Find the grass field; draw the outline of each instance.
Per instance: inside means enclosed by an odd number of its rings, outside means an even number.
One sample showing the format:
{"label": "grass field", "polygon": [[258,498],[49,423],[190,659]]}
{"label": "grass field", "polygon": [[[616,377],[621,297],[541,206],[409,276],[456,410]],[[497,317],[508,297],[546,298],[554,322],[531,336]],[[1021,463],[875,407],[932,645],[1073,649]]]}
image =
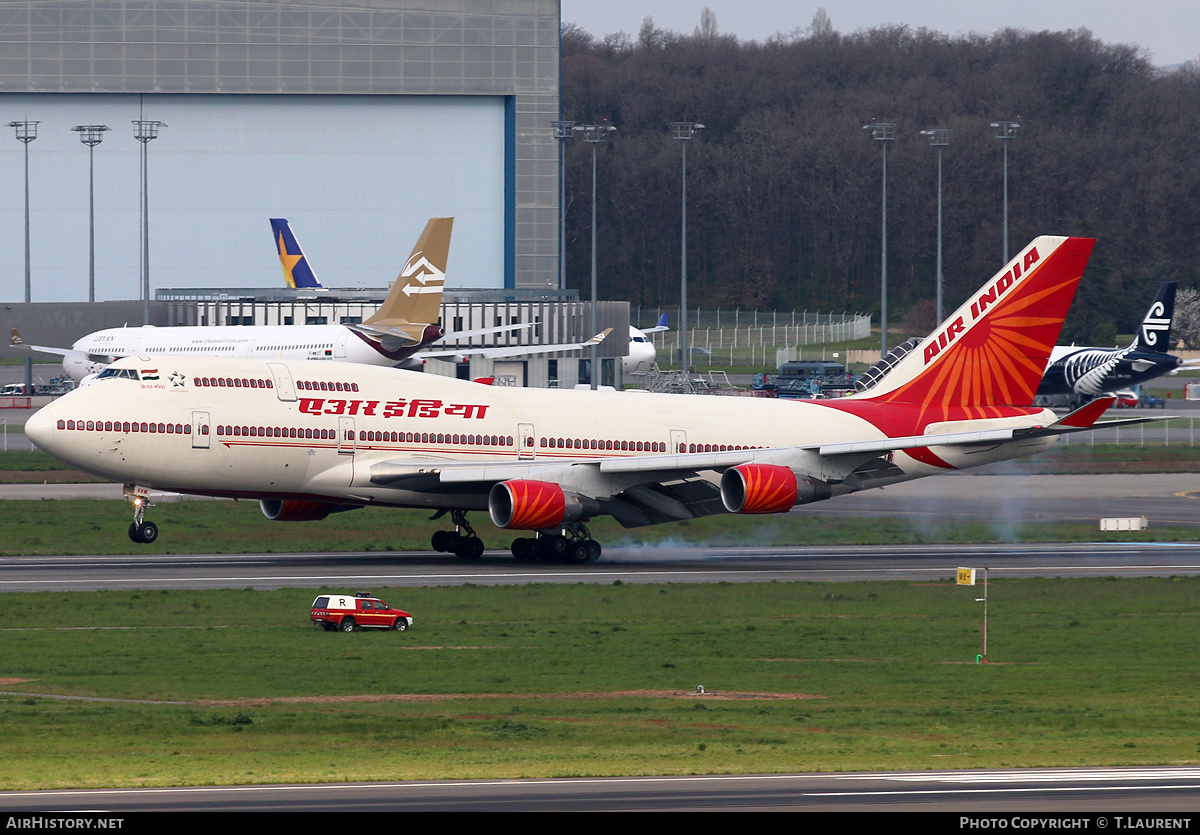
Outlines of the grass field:
{"label": "grass field", "polygon": [[[152,547],[135,546],[128,540],[127,529],[132,518],[131,506],[120,500],[66,500],[58,501],[0,501],[0,556],[71,554],[184,553],[271,553],[369,551],[382,552],[429,551],[432,532],[449,526],[446,519],[431,521],[428,511],[370,508],[332,515],[318,522],[284,523],[270,521],[262,515],[256,502],[194,501],[160,504],[149,513],[162,532]],[[790,513],[770,518],[724,515],[627,530],[608,518],[589,523],[590,532],[608,548],[663,544],[752,545],[963,543],[973,542],[1190,541],[1196,539],[1196,529],[1156,524],[1143,531],[1100,532],[1096,525],[1025,521],[1022,525],[955,522],[943,524],[898,516],[855,519],[812,513]],[[513,532],[494,529],[484,516],[475,518],[478,532],[490,552],[508,554]]]}
{"label": "grass field", "polygon": [[[992,580],[988,664],[978,664],[982,613],[977,590],[940,582],[461,587],[370,590],[416,616],[410,633],[325,633],[308,624],[306,612],[318,589],[7,594],[0,609],[0,724],[13,767],[0,774],[0,789],[424,779],[1177,764],[1200,763],[1200,673],[1193,637],[1200,622],[1200,578],[1138,579]],[[307,525],[266,521],[254,503],[190,501],[164,504],[152,512],[165,533],[153,550],[164,553],[264,551],[425,550],[436,523],[425,512],[365,509]],[[607,545],[664,541],[744,544],[811,543],[996,541],[1012,533],[978,525],[914,525],[901,518],[847,522],[792,513],[770,521],[725,516],[631,531],[601,521],[592,530]],[[0,553],[128,553],[129,506],[115,501],[0,501]],[[1080,447],[1061,451],[1071,465],[1119,471],[1153,466],[1161,452]],[[1018,528],[1024,541],[1097,540],[1095,527],[1041,524]],[[1156,528],[1112,537],[1195,539],[1194,531]],[[489,548],[504,549],[512,535],[479,526]],[[1170,454],[1186,466],[1194,452],[1173,447]]]}
{"label": "grass field", "polygon": [[981,618],[978,590],[937,582],[471,587],[374,590],[417,617],[410,633],[325,633],[306,623],[314,590],[64,593],[9,596],[1,616],[3,690],[94,697],[118,701],[60,701],[22,695],[0,696],[0,714],[10,767],[0,777],[0,788],[412,779],[1194,763],[1200,760],[1200,693],[1193,637],[1200,619],[1200,579],[994,580],[990,585],[989,661],[978,665]]}

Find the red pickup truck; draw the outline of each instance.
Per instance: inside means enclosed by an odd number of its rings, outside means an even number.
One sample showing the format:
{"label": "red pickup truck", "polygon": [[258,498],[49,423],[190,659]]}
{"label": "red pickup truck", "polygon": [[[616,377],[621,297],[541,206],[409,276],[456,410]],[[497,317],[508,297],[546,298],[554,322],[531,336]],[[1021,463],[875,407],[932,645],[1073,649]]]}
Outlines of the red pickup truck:
{"label": "red pickup truck", "polygon": [[317,597],[311,607],[310,618],[313,623],[321,626],[327,631],[351,632],[361,628],[372,628],[405,631],[412,627],[414,619],[409,613],[392,607],[367,593],[360,592],[356,594],[324,594]]}

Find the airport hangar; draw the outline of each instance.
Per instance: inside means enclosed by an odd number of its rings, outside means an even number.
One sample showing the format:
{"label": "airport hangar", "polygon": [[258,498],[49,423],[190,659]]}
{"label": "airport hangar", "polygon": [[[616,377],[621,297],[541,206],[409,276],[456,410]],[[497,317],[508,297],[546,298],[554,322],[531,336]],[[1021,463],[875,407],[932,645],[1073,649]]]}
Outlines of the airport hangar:
{"label": "airport hangar", "polygon": [[[428,216],[456,217],[446,286],[459,292],[443,324],[536,316],[562,324],[537,329],[536,342],[582,341],[593,334],[574,294],[558,290],[558,146],[549,124],[558,117],[560,11],[558,0],[286,0],[0,0],[0,121],[38,121],[35,141],[0,143],[0,190],[20,196],[29,182],[30,306],[24,303],[25,214],[19,198],[0,204],[0,327],[17,327],[28,343],[63,345],[97,328],[142,322],[141,290],[144,239],[153,325],[249,322],[238,312],[214,317],[166,286],[213,288],[208,297],[286,305],[274,292],[258,293],[281,275],[266,220],[287,216],[326,287],[378,287],[395,277]],[[602,382],[614,380],[627,347],[628,305],[607,303],[598,322],[620,336],[600,345]],[[88,149],[73,126],[107,125],[99,145]],[[140,142],[134,137],[134,120],[161,121],[156,140]],[[531,358],[530,385],[550,377],[544,363],[574,354]],[[560,384],[569,385],[587,371],[561,361]],[[89,196],[95,209],[95,256],[89,259]],[[94,263],[96,303],[88,304],[89,263]],[[477,312],[462,309],[473,302],[466,288],[480,288]],[[149,225],[142,238],[143,176]],[[565,306],[513,313],[520,304]],[[362,313],[338,310],[328,314],[351,321]],[[253,319],[266,324],[274,317],[263,309]],[[491,371],[477,360],[469,371]],[[4,346],[2,356],[25,357]]]}

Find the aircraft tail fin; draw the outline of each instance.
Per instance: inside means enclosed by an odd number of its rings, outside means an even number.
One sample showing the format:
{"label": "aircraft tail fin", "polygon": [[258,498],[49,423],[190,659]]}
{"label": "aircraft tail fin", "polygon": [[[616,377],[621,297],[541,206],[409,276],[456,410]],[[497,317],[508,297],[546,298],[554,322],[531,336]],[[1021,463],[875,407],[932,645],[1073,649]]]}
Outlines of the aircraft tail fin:
{"label": "aircraft tail fin", "polygon": [[363,324],[378,328],[400,323],[436,323],[440,316],[441,302],[451,237],[453,218],[431,218],[383,303]]}
{"label": "aircraft tail fin", "polygon": [[285,281],[290,288],[321,288],[322,286],[312,270],[286,219],[273,217],[270,221],[276,246],[283,270]]}
{"label": "aircraft tail fin", "polygon": [[1173,319],[1174,304],[1176,292],[1176,282],[1166,282],[1161,285],[1153,302],[1142,321],[1135,344],[1137,351],[1152,353],[1166,353],[1169,349],[1169,334]]}
{"label": "aircraft tail fin", "polygon": [[899,402],[922,404],[929,413],[962,407],[1030,406],[1094,245],[1094,239],[1044,236],[1034,240],[900,361],[872,388],[852,398],[882,403]]}

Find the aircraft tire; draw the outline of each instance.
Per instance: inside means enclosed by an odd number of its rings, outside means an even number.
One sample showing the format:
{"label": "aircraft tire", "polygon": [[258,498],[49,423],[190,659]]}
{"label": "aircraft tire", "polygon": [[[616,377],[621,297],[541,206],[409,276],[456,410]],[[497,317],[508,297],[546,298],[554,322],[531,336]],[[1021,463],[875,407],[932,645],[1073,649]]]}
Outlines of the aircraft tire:
{"label": "aircraft tire", "polygon": [[150,521],[143,522],[138,531],[139,538],[138,541],[144,544],[149,544],[154,542],[158,538],[159,532],[157,525]]}
{"label": "aircraft tire", "polygon": [[600,543],[593,539],[588,539],[585,544],[587,549],[587,557],[586,562],[591,563],[598,560],[602,553],[602,547]]}
{"label": "aircraft tire", "polygon": [[552,535],[539,539],[539,546],[540,553],[543,558],[555,561],[562,560],[568,552],[570,544],[569,540],[565,537],[561,535]]}
{"label": "aircraft tire", "polygon": [[537,539],[520,537],[513,540],[511,547],[511,551],[514,558],[520,562],[534,562],[537,558],[538,554]]}
{"label": "aircraft tire", "polygon": [[135,522],[131,522],[128,531],[128,535],[131,541],[137,543],[141,543],[140,533],[138,524]]}
{"label": "aircraft tire", "polygon": [[455,553],[459,558],[472,560],[480,558],[484,552],[485,547],[481,540],[477,537],[467,537],[461,539]]}

